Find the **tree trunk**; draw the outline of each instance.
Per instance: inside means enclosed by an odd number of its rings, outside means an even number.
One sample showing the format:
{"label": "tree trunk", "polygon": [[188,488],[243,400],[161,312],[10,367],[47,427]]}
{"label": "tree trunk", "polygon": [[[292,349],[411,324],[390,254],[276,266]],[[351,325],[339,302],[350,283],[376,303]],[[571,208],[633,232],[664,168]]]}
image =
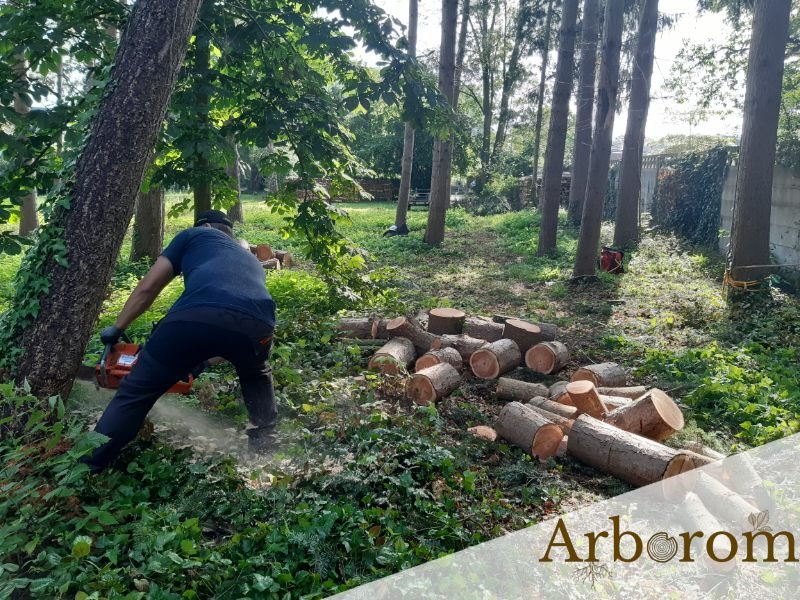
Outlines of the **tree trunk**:
{"label": "tree trunk", "polygon": [[464,334],[468,335],[472,337],[486,340],[488,342],[493,342],[502,338],[504,328],[503,324],[494,322],[489,319],[481,317],[466,317],[463,330]]}
{"label": "tree trunk", "polygon": [[146,258],[151,264],[155,262],[163,248],[165,228],[165,216],[164,193],[163,188],[154,185],[146,192],[140,192],[136,199],[130,260],[135,262]]}
{"label": "tree trunk", "polygon": [[575,407],[569,406],[558,403],[540,396],[533,398],[526,403],[530,406],[534,406],[540,409],[569,420],[573,420],[579,416],[579,410]]}
{"label": "tree trunk", "polygon": [[[195,40],[195,67],[198,73],[198,80],[196,84],[198,90],[196,94],[197,99],[196,116],[200,132],[205,132],[206,137],[202,149],[200,144],[195,144],[194,174],[195,182],[193,186],[194,210],[195,220],[204,212],[212,209],[212,189],[210,175],[210,161],[209,157],[210,141],[210,100],[209,95],[205,88],[208,84],[210,71],[211,49],[211,42],[210,33],[206,27],[202,26],[197,29]],[[211,10],[212,0],[203,0],[201,18]]]}
{"label": "tree trunk", "polygon": [[518,402],[512,402],[503,407],[498,417],[494,428],[499,436],[509,442],[519,447],[532,456],[544,459],[555,455],[563,435],[561,428],[541,414]]}
{"label": "tree trunk", "polygon": [[571,400],[570,400],[566,389],[569,382],[565,381],[558,381],[549,388],[547,396],[549,399],[563,404],[572,405]]}
{"label": "tree trunk", "polygon": [[542,384],[526,382],[509,378],[499,378],[496,389],[496,395],[498,399],[508,401],[516,401],[525,403],[536,397],[548,395],[548,387]]}
{"label": "tree trunk", "polygon": [[538,91],[537,106],[535,125],[533,153],[532,192],[532,204],[535,206],[538,202],[538,192],[537,188],[541,133],[541,128],[543,116],[543,106],[548,63],[549,59],[551,28],[554,0],[549,0],[546,18],[544,36],[544,46],[542,52],[542,59],[540,79]]}
{"label": "tree trunk", "polygon": [[569,111],[569,105],[574,75],[574,55],[578,6],[578,0],[564,0],[562,9],[558,60],[556,68],[556,80],[554,87],[543,176],[542,195],[540,203],[541,220],[537,255],[542,256],[553,251],[556,247],[559,205],[561,197],[561,187]]}
{"label": "tree trunk", "polygon": [[738,280],[756,280],[765,276],[769,270],[762,268],[742,268],[770,264],[770,219],[773,175],[787,36],[792,0],[758,0],[755,4],[748,68],[743,122],[730,249],[732,276]]}
{"label": "tree trunk", "polygon": [[578,369],[572,376],[572,381],[586,380],[591,382],[597,387],[606,386],[604,387],[624,386],[627,379],[627,374],[621,366],[616,363],[608,362],[585,366]]}
{"label": "tree trunk", "polygon": [[598,393],[602,395],[616,396],[628,398],[633,400],[639,398],[647,392],[647,388],[644,386],[616,387],[606,387],[600,386],[598,389]]}
{"label": "tree trunk", "polygon": [[548,324],[534,324],[518,319],[508,319],[505,324],[503,335],[504,338],[514,340],[523,354],[529,349],[540,342],[554,340],[556,331],[555,326]]}
{"label": "tree trunk", "polygon": [[663,441],[684,427],[684,418],[682,412],[670,397],[659,389],[652,389],[651,391],[639,399],[617,409],[607,415],[605,421],[628,432],[635,433],[656,441]]}
{"label": "tree trunk", "polygon": [[136,196],[152,153],[199,8],[199,0],[139,0],[133,8],[117,54],[106,93],[91,126],[86,144],[77,162],[74,180],[70,192],[70,208],[57,208],[43,233],[63,237],[68,267],[60,266],[53,257],[44,257],[46,239],[29,252],[41,254],[44,261],[40,274],[51,281],[47,294],[40,297],[26,295],[24,290],[18,292],[16,303],[23,302],[27,308],[38,301],[38,316],[20,332],[6,331],[16,338],[22,353],[16,371],[17,381],[27,379],[34,393],[41,398],[59,394],[67,396],[100,310],[133,209]]}
{"label": "tree trunk", "polygon": [[228,141],[232,154],[232,161],[227,165],[226,172],[228,176],[231,180],[235,190],[237,199],[235,204],[230,207],[227,211],[228,218],[235,223],[243,223],[245,222],[241,197],[241,187],[239,177],[240,158],[238,145],[233,136],[229,136]]}
{"label": "tree trunk", "polygon": [[336,326],[336,331],[346,337],[362,339],[388,339],[388,333],[386,329],[388,320],[375,317],[369,317],[367,318],[344,318],[340,320]]}
{"label": "tree trunk", "polygon": [[[460,98],[463,64],[466,52],[466,46],[471,4],[470,0],[462,0],[462,6],[456,56],[453,99],[452,103],[454,111],[457,113]],[[451,135],[450,139],[451,147],[451,153],[455,154],[455,135]],[[450,190],[452,181],[452,168],[448,174],[447,190]]]}
{"label": "tree trunk", "polygon": [[533,401],[531,401],[524,406],[529,409],[557,425],[561,429],[562,435],[568,435],[571,429],[574,419],[567,418],[556,413],[551,412],[541,407]]}
{"label": "tree trunk", "polygon": [[430,350],[418,359],[415,364],[415,371],[419,371],[438,364],[446,363],[461,371],[464,367],[462,358],[458,351],[453,348],[443,348],[438,350]]}
{"label": "tree trunk", "polygon": [[431,349],[452,348],[457,350],[461,355],[463,360],[468,361],[475,352],[487,345],[485,340],[473,338],[467,335],[444,335],[439,337],[432,343]]}
{"label": "tree trunk", "polygon": [[623,3],[607,1],[602,55],[600,65],[594,131],[584,206],[575,264],[573,273],[574,277],[595,276],[597,256],[599,244],[603,205],[607,189],[614,122],[619,82],[620,53],[623,24]]}
{"label": "tree trunk", "polygon": [[595,418],[602,419],[607,415],[608,409],[598,394],[594,385],[588,381],[573,381],[567,385],[566,390],[573,404],[581,414],[588,414]]}
{"label": "tree trunk", "polygon": [[646,0],[641,10],[636,52],[632,69],[632,77],[628,116],[619,177],[619,187],[614,238],[614,244],[621,247],[637,241],[639,236],[639,201],[641,186],[641,172],[646,123],[650,100],[650,89],[658,21],[658,0]]}
{"label": "tree trunk", "polygon": [[406,382],[405,395],[419,405],[430,405],[445,397],[458,388],[461,383],[461,376],[456,368],[447,363],[440,363],[418,371]]}
{"label": "tree trunk", "polygon": [[412,341],[418,354],[423,354],[430,350],[434,342],[440,337],[424,330],[415,320],[404,317],[398,317],[387,322],[387,332],[389,337],[404,337]]}
{"label": "tree trunk", "polygon": [[684,453],[643,437],[622,430],[587,415],[581,415],[574,421],[569,437],[568,454],[578,460],[603,472],[608,473],[635,486],[644,486],[693,469],[695,464]]}
{"label": "tree trunk", "polygon": [[[434,142],[429,213],[424,240],[428,245],[439,246],[443,242],[445,233],[445,216],[450,200],[449,182],[452,163],[452,145],[450,137],[444,138],[437,136]],[[455,51],[458,11],[458,0],[442,0],[442,28],[439,67],[439,90],[452,107],[453,102],[455,71]]]}
{"label": "tree trunk", "polygon": [[580,225],[586,192],[592,139],[592,118],[593,112],[599,26],[600,17],[599,0],[584,0],[583,11],[583,27],[581,41],[581,51],[577,97],[577,105],[568,213],[569,221],[574,225]]}
{"label": "tree trunk", "polygon": [[427,331],[438,335],[449,334],[461,334],[462,332],[466,315],[463,311],[457,309],[445,308],[434,308],[429,313]]}
{"label": "tree trunk", "polygon": [[494,379],[515,368],[521,364],[522,356],[518,346],[513,340],[503,339],[487,345],[472,354],[469,361],[470,367],[474,375],[482,379]]}
{"label": "tree trunk", "polygon": [[718,480],[701,470],[698,474],[692,491],[702,500],[705,505],[714,507],[715,513],[734,526],[747,527],[747,520],[750,514],[759,512],[758,508],[753,505]]}
{"label": "tree trunk", "polygon": [[[395,225],[399,228],[406,225],[413,164],[413,159],[415,139],[415,131],[410,121],[406,121],[404,128],[404,136],[403,151],[401,163],[401,178],[395,218]],[[409,19],[407,39],[408,43],[408,55],[416,58],[417,31],[418,25],[418,0],[409,0]]]}
{"label": "tree trunk", "polygon": [[[32,232],[39,226],[38,217],[37,192],[35,188],[22,199],[22,203],[20,208],[19,235],[26,236]],[[26,115],[31,111],[31,106],[29,100],[15,92],[13,96],[13,106],[16,113],[20,115]],[[21,85],[24,85],[27,89],[28,81],[27,73],[28,67],[27,62],[20,56],[14,66],[13,69]]]}
{"label": "tree trunk", "polygon": [[482,100],[481,106],[482,114],[482,129],[481,146],[479,154],[480,162],[480,170],[476,186],[476,191],[481,192],[488,178],[491,147],[492,126],[494,102],[494,95],[492,71],[492,57],[490,36],[493,32],[495,13],[490,27],[488,15],[491,3],[483,2],[481,8],[481,16],[479,24],[481,35],[480,41],[481,45],[480,49]]}
{"label": "tree trunk", "polygon": [[554,341],[537,343],[525,352],[525,363],[527,367],[535,371],[545,374],[551,374],[557,372],[565,366],[568,362],[570,357],[568,348],[563,343]]}
{"label": "tree trunk", "polygon": [[368,369],[381,372],[383,374],[398,375],[406,368],[411,365],[417,355],[414,346],[410,340],[402,337],[394,337],[385,344],[373,355],[368,364]]}

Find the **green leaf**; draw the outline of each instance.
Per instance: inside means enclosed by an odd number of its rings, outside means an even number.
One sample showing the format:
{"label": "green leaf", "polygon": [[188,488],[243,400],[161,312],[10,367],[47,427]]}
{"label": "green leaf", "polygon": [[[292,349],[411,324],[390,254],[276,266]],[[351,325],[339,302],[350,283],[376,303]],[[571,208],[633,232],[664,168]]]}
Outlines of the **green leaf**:
{"label": "green leaf", "polygon": [[71,555],[76,558],[81,558],[89,555],[92,545],[92,539],[87,536],[77,536],[73,542]]}

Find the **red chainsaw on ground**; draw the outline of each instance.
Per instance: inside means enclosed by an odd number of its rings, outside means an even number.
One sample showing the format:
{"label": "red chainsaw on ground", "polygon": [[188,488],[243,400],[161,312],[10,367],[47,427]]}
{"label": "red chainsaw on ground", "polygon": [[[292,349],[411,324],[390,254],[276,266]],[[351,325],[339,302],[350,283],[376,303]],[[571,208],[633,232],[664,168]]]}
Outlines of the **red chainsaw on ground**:
{"label": "red chainsaw on ground", "polygon": [[[124,378],[130,373],[138,358],[141,348],[139,344],[132,343],[125,335],[124,340],[113,345],[107,344],[98,363],[95,368],[95,378],[99,387],[107,389],[117,389]],[[185,378],[174,384],[166,393],[186,394],[191,391],[194,379],[189,373]]]}

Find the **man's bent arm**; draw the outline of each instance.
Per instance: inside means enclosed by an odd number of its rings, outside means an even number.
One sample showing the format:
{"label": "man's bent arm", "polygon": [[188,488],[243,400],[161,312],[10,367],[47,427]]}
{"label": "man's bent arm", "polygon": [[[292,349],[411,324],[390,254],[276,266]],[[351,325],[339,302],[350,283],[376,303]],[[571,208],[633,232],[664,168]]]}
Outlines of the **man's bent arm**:
{"label": "man's bent arm", "polygon": [[160,256],[156,261],[153,266],[138,284],[126,302],[114,325],[121,330],[125,329],[137,318],[149,308],[164,288],[175,276],[172,264],[166,257]]}

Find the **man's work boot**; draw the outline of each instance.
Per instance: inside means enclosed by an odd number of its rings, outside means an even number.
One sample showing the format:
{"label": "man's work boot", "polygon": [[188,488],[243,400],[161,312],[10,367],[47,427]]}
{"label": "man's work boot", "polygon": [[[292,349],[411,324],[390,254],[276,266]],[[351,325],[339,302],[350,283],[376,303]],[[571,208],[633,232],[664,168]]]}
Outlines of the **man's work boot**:
{"label": "man's work boot", "polygon": [[248,450],[254,454],[266,454],[274,450],[277,445],[277,434],[271,429],[254,428],[247,430],[248,440]]}

